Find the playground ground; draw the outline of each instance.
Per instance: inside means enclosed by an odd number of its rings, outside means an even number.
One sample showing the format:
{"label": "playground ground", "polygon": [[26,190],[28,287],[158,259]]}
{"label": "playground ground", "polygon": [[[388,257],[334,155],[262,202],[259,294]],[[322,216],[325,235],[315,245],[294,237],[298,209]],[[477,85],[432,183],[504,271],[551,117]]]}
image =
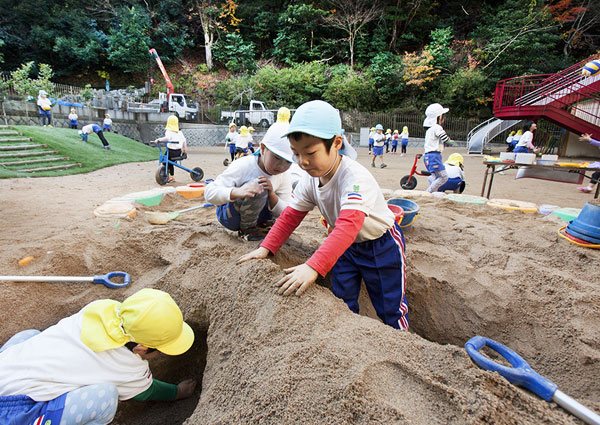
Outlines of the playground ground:
{"label": "playground ground", "polygon": [[[600,298],[597,287],[600,270],[600,251],[577,247],[558,237],[557,230],[564,224],[558,217],[527,214],[427,197],[410,197],[420,205],[420,216],[405,232],[407,251],[407,295],[410,309],[411,331],[402,333],[378,323],[366,296],[361,297],[361,315],[354,315],[329,291],[327,277],[301,297],[282,298],[271,285],[282,276],[281,268],[304,262],[326,237],[316,212],[311,213],[281,252],[272,259],[236,265],[235,260],[258,244],[241,240],[217,224],[213,208],[191,211],[162,226],[151,226],[143,216],[146,211],[173,211],[200,203],[170,194],[157,207],[140,206],[136,219],[93,219],[92,210],[110,198],[158,187],[154,180],[157,162],[116,165],[87,174],[62,177],[0,180],[2,231],[0,238],[0,262],[5,275],[42,275],[87,276],[119,269],[132,274],[132,284],[127,289],[113,290],[89,284],[1,283],[0,309],[4,317],[0,341],[25,328],[43,329],[95,299],[111,297],[120,300],[145,286],[170,291],[196,332],[196,343],[190,352],[176,359],[163,358],[151,365],[156,378],[174,381],[193,375],[203,384],[194,398],[170,405],[129,402],[121,404],[115,423],[181,424],[230,423],[578,423],[563,410],[474,366],[462,347],[471,336],[484,335],[505,344],[522,355],[536,371],[557,383],[562,391],[600,412]],[[577,192],[576,185],[529,179],[514,180],[515,169],[495,177],[492,197],[580,208],[593,196]],[[411,149],[408,157],[386,156],[386,169],[370,169],[383,189],[399,189],[399,179],[410,170],[417,149]],[[222,170],[226,152],[219,148],[192,149],[185,166],[202,166],[206,177],[215,178]],[[480,195],[484,169],[480,157],[468,157],[462,149],[449,149],[465,154],[466,194]],[[177,169],[173,186],[192,182],[187,174]],[[358,160],[367,166],[371,159],[361,147]],[[16,262],[27,255],[35,259],[22,267]],[[419,177],[417,189],[426,189],[425,177]]]}

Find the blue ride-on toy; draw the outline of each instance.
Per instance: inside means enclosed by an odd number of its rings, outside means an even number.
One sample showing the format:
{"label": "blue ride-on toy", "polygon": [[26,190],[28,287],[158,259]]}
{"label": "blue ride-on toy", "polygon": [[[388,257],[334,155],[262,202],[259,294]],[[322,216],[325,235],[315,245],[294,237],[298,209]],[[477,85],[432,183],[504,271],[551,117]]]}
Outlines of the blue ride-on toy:
{"label": "blue ride-on toy", "polygon": [[[156,182],[160,185],[165,185],[168,181],[168,174],[167,169],[169,164],[189,172],[193,181],[198,182],[202,180],[204,176],[203,170],[199,167],[194,167],[192,170],[181,165],[181,161],[187,158],[187,154],[183,152],[181,157],[174,157],[170,159],[168,155],[169,151],[167,145],[168,141],[159,141],[157,144],[159,148],[159,168],[156,172],[155,176]],[[162,149],[164,146],[164,153]]]}

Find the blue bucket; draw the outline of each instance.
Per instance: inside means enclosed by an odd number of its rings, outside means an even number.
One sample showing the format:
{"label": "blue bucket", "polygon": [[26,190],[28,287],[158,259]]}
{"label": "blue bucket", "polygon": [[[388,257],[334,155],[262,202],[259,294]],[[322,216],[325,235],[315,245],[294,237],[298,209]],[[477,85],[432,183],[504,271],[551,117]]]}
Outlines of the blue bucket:
{"label": "blue bucket", "polygon": [[418,204],[412,201],[407,199],[397,198],[392,198],[386,202],[391,205],[395,205],[401,207],[404,211],[404,215],[402,220],[399,225],[403,228],[409,228],[416,219],[419,213],[419,208]]}
{"label": "blue bucket", "polygon": [[581,211],[577,218],[576,218],[569,223],[566,230],[568,233],[581,239],[595,244],[600,243],[600,206],[589,203],[587,203]]}

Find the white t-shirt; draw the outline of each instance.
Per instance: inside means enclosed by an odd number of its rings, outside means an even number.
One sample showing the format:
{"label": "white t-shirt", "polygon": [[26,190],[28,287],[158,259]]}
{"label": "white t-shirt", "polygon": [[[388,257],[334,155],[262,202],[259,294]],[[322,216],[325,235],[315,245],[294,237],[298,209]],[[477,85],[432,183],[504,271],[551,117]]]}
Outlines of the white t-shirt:
{"label": "white t-shirt", "polygon": [[394,225],[394,215],[388,207],[377,182],[367,169],[355,161],[343,155],[338,168],[328,183],[319,188],[319,179],[306,174],[298,183],[292,194],[292,200],[290,204],[294,209],[301,211],[310,211],[316,206],[330,225],[334,227],[341,210],[346,209],[352,209],[364,212],[366,216],[362,227],[356,238],[355,242],[361,242],[378,239]]}
{"label": "white t-shirt", "polygon": [[[232,143],[236,144],[239,136],[239,133],[235,132],[228,132],[226,136],[226,141],[226,145],[228,145]],[[227,141],[228,140],[229,138],[229,141]]]}
{"label": "white t-shirt", "polygon": [[111,383],[117,386],[120,401],[130,399],[143,392],[151,386],[153,379],[149,367],[148,362],[124,347],[97,352],[93,351],[81,341],[82,310],[76,314],[65,318],[41,333],[19,344],[10,347],[0,354],[0,396],[17,395],[26,395],[36,401],[48,401],[68,392],[84,386],[101,383]]}
{"label": "white t-shirt", "polygon": [[374,142],[374,146],[379,147],[384,146],[385,139],[385,135],[383,134],[375,134],[373,137]]}
{"label": "white t-shirt", "polygon": [[253,141],[252,136],[248,135],[249,136],[244,136],[238,135],[236,142],[236,148],[247,149],[248,147],[248,143]]}
{"label": "white t-shirt", "polygon": [[78,119],[78,115],[75,113],[71,113],[68,115],[68,119],[71,120],[76,120]]}
{"label": "white t-shirt", "polygon": [[464,173],[460,166],[453,165],[451,164],[445,163],[444,165],[449,179],[452,178],[457,178],[457,177],[464,181],[465,179]]}
{"label": "white t-shirt", "polygon": [[523,134],[520,138],[516,146],[517,147],[532,147],[533,134],[531,131],[527,131],[523,133]]}
{"label": "white t-shirt", "polygon": [[216,205],[221,205],[231,201],[230,195],[233,188],[240,187],[249,182],[257,180],[259,176],[265,176],[269,178],[275,192],[279,198],[277,204],[270,211],[278,217],[289,203],[291,195],[291,187],[292,181],[289,169],[283,173],[271,176],[264,172],[258,165],[258,155],[249,155],[233,161],[224,172],[217,177],[214,182],[207,185],[204,193],[206,201]]}
{"label": "white t-shirt", "polygon": [[447,136],[443,128],[439,124],[435,124],[427,130],[425,134],[424,151],[426,153],[434,151],[442,152],[444,147],[442,139]]}
{"label": "white t-shirt", "polygon": [[82,127],[81,131],[85,134],[90,134],[93,132],[93,128],[95,124],[89,124],[87,125]]}
{"label": "white t-shirt", "polygon": [[111,126],[112,124],[112,119],[108,118],[105,118],[103,122],[104,125],[107,126]]}
{"label": "white t-shirt", "polygon": [[50,99],[46,97],[46,98],[39,97],[37,103],[37,105],[41,107],[44,110],[50,110],[51,108],[51,103]]}
{"label": "white t-shirt", "polygon": [[400,135],[400,139],[408,139],[409,137],[409,133],[403,131]]}
{"label": "white t-shirt", "polygon": [[186,143],[186,139],[181,131],[176,132],[169,130],[165,130],[165,138],[166,136],[170,142],[166,144],[169,149],[184,149]]}

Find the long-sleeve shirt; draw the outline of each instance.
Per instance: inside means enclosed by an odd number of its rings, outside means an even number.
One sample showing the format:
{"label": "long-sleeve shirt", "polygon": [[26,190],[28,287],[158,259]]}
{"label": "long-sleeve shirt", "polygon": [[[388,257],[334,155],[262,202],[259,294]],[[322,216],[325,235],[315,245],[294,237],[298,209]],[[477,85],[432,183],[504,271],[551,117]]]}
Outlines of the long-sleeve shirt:
{"label": "long-sleeve shirt", "polygon": [[518,142],[516,146],[517,147],[526,147],[529,149],[533,149],[535,148],[532,142],[533,138],[533,133],[530,131],[526,131],[521,137]]}
{"label": "long-sleeve shirt", "polygon": [[450,140],[449,136],[446,133],[442,127],[438,124],[435,124],[426,131],[425,137],[424,150],[425,153],[437,151],[442,152],[444,147],[444,143]]}

